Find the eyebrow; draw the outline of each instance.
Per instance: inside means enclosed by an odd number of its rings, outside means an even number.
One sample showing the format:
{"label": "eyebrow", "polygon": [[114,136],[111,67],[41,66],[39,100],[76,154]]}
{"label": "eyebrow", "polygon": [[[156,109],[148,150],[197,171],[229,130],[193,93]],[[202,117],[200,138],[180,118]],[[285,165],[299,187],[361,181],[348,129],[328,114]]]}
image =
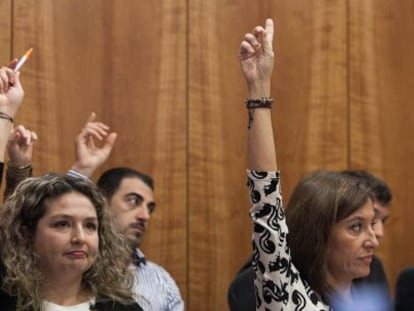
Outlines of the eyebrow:
{"label": "eyebrow", "polygon": [[124,197],[133,196],[137,197],[143,200],[143,196],[140,194],[136,192],[128,192],[130,193],[126,193],[124,196]]}
{"label": "eyebrow", "polygon": [[[58,215],[53,215],[51,218],[52,220],[57,219],[65,219],[69,220],[75,218],[75,217],[70,215],[64,214],[56,214]],[[84,218],[84,220],[88,220],[89,221],[93,220],[94,221],[98,221],[98,218],[95,216],[91,216],[93,217],[88,217]]]}
{"label": "eyebrow", "polygon": [[[346,222],[350,222],[358,220],[361,221],[366,221],[367,219],[367,218],[362,216],[356,215],[357,216],[353,216],[353,217],[348,219],[347,221],[346,219]],[[372,218],[370,218],[370,221],[374,220],[376,217],[375,212]]]}
{"label": "eyebrow", "polygon": [[[140,194],[136,192],[129,192],[131,193],[126,193],[124,196],[124,197],[133,196],[140,198],[142,200],[144,200],[144,197]],[[151,201],[147,204],[150,205],[154,205],[156,204],[155,201]]]}

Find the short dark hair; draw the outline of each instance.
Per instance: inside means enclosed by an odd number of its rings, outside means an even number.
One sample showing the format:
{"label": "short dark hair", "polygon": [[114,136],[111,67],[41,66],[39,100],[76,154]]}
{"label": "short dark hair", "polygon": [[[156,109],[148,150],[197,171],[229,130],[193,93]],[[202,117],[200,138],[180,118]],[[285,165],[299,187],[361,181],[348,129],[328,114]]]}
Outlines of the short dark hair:
{"label": "short dark hair", "polygon": [[118,189],[121,183],[124,178],[137,178],[140,180],[153,190],[154,190],[154,183],[153,178],[146,174],[131,168],[125,167],[115,167],[104,172],[97,181],[97,185],[100,190],[107,200],[110,200],[114,194]]}
{"label": "short dark hair", "polygon": [[364,170],[343,170],[342,173],[353,177],[358,178],[359,182],[363,183],[366,187],[370,189],[370,195],[372,200],[377,202],[384,206],[389,206],[391,202],[392,198],[392,193],[390,188],[385,181],[374,175]]}

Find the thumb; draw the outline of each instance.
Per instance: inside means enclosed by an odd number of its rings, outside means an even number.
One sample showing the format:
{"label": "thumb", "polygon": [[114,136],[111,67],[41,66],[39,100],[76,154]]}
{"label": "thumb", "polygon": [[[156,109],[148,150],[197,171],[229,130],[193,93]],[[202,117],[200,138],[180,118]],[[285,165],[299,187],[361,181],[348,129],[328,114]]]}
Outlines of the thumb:
{"label": "thumb", "polygon": [[108,135],[105,141],[103,148],[110,152],[111,152],[115,144],[117,138],[117,134],[116,133],[112,133]]}
{"label": "thumb", "polygon": [[12,60],[11,60],[9,64],[7,66],[8,68],[13,69],[14,69],[18,61],[18,59],[16,58]]}

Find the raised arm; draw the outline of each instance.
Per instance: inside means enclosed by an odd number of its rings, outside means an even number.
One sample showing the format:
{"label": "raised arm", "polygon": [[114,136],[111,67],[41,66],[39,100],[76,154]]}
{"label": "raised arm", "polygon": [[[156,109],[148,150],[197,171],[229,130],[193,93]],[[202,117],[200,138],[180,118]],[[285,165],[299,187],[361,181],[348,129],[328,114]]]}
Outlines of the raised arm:
{"label": "raised arm", "polygon": [[24,92],[19,79],[20,73],[16,73],[13,69],[16,64],[17,60],[13,60],[7,67],[0,68],[0,162],[4,162],[5,154],[7,148],[8,138],[13,125],[13,121],[22,102],[24,96]]}
{"label": "raised arm", "polygon": [[270,97],[271,81],[274,59],[274,54],[272,45],[274,33],[274,25],[272,19],[267,19],[265,27],[257,26],[252,33],[247,33],[244,38],[240,46],[239,58],[242,71],[247,83],[248,91],[248,99],[246,103],[248,109],[249,117],[248,154],[248,169],[258,171],[277,171],[276,155],[270,108],[272,101]]}
{"label": "raised arm", "polygon": [[[87,177],[91,177],[95,170],[106,161],[110,154],[116,141],[117,135],[116,133],[109,133],[109,127],[103,123],[95,121],[96,117],[95,113],[92,113],[87,122],[76,139],[76,161],[71,170],[79,173]],[[99,141],[99,145],[97,145],[97,141]]]}

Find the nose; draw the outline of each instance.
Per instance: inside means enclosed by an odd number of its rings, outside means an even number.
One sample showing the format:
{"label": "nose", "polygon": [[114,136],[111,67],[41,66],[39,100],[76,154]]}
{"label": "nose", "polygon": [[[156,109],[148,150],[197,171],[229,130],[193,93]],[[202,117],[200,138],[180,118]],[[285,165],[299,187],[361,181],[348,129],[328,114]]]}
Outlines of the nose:
{"label": "nose", "polygon": [[136,219],[141,220],[143,220],[148,221],[150,218],[150,212],[146,205],[143,205],[139,207],[136,212]]}
{"label": "nose", "polygon": [[74,227],[72,231],[72,238],[71,240],[73,244],[80,244],[84,242],[85,240],[85,235],[84,231],[82,227]]}
{"label": "nose", "polygon": [[373,228],[375,235],[378,241],[381,240],[384,234],[384,225],[383,223],[379,218],[374,225]]}
{"label": "nose", "polygon": [[368,232],[368,237],[366,241],[365,246],[368,248],[375,249],[379,246],[379,242],[377,238],[376,234],[373,228],[369,227]]}

